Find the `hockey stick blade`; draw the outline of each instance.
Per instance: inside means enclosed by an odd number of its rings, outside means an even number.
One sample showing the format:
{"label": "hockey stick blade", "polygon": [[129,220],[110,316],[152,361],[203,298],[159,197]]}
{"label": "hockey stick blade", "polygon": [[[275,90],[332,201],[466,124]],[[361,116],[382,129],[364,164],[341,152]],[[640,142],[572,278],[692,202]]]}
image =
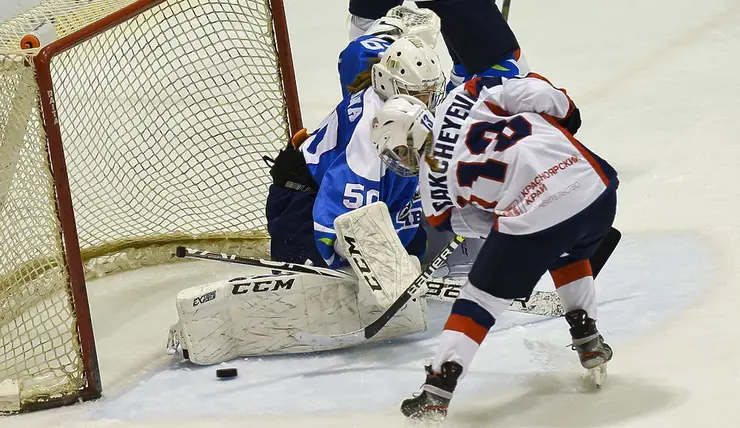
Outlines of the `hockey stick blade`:
{"label": "hockey stick blade", "polygon": [[[564,311],[558,295],[553,291],[544,291],[536,290],[526,299],[515,300],[507,309],[509,311],[551,317],[559,317],[563,315]],[[424,297],[430,299],[445,302],[453,303],[459,295],[461,289],[465,282],[463,281],[448,280],[437,278],[433,278],[427,281],[428,290]]]}
{"label": "hockey stick blade", "polygon": [[621,239],[622,235],[618,229],[612,227],[600,244],[590,259],[593,276],[595,279],[613,253]]}
{"label": "hockey stick blade", "polygon": [[247,265],[266,269],[300,273],[304,273],[336,278],[353,278],[354,276],[348,273],[342,271],[306,265],[245,257],[233,254],[218,253],[179,246],[175,249],[177,258],[189,258],[224,262]]}
{"label": "hockey stick blade", "polygon": [[374,321],[362,329],[344,334],[332,335],[318,335],[307,333],[298,333],[293,336],[298,340],[303,343],[315,345],[326,345],[345,346],[360,343],[373,337],[399,312],[408,301],[415,297],[418,292],[435,271],[442,266],[449,256],[465,239],[464,237],[457,235],[450,241],[421,273],[388,308]]}

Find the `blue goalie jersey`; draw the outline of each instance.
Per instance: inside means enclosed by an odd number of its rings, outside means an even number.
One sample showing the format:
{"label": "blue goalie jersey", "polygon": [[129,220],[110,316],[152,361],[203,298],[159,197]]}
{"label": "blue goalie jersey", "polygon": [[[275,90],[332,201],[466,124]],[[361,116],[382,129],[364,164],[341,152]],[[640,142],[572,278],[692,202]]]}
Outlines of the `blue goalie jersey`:
{"label": "blue goalie jersey", "polygon": [[[299,148],[303,155],[309,171],[319,187],[313,209],[314,226],[316,246],[329,267],[337,269],[343,262],[334,250],[335,239],[334,220],[340,215],[377,201],[382,201],[387,205],[396,230],[403,245],[407,247],[417,232],[422,216],[420,200],[418,196],[418,177],[402,177],[387,169],[380,159],[371,138],[371,122],[383,102],[371,88],[344,98],[336,108]],[[424,254],[412,254],[420,257]]]}

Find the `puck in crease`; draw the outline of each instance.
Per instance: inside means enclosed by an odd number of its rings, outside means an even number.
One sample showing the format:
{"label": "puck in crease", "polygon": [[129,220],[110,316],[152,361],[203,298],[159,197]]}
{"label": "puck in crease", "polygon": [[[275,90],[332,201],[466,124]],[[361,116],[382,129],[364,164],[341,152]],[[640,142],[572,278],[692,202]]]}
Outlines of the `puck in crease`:
{"label": "puck in crease", "polygon": [[230,379],[236,377],[238,373],[236,368],[221,368],[216,370],[216,374],[217,378],[222,379]]}

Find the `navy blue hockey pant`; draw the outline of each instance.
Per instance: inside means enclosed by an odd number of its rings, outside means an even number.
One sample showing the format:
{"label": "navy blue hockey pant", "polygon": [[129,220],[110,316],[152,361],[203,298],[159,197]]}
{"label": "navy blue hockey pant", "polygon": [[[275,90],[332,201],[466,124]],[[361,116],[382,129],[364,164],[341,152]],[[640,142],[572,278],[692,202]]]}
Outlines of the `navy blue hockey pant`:
{"label": "navy blue hockey pant", "polygon": [[569,219],[547,229],[529,235],[511,235],[492,230],[486,239],[470,272],[469,279],[474,286],[498,298],[507,299],[525,298],[530,296],[539,280],[546,272],[556,270],[576,262],[589,259],[610,230],[616,214],[618,183],[615,178],[604,193],[585,209]]}

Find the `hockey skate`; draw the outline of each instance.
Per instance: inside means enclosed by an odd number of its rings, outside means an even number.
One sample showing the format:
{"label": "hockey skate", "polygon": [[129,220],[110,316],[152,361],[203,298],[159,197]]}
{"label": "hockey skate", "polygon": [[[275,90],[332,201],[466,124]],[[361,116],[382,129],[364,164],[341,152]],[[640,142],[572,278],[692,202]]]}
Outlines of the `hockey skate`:
{"label": "hockey skate", "polygon": [[585,310],[579,309],[565,313],[565,317],[570,327],[570,333],[573,340],[572,345],[572,349],[578,353],[581,364],[584,368],[588,370],[590,376],[596,386],[600,387],[604,384],[607,374],[607,364],[611,359],[613,355],[613,351],[609,345],[605,343],[603,338],[599,333],[596,327],[595,320],[589,318]]}
{"label": "hockey skate", "polygon": [[413,419],[427,421],[439,422],[443,421],[447,414],[448,406],[457,383],[457,380],[462,372],[462,366],[455,362],[444,362],[441,367],[441,373],[437,374],[432,371],[431,366],[426,366],[425,369],[427,373],[426,381],[421,388],[421,392],[416,394],[411,398],[404,400],[401,406],[401,412],[406,416]]}

